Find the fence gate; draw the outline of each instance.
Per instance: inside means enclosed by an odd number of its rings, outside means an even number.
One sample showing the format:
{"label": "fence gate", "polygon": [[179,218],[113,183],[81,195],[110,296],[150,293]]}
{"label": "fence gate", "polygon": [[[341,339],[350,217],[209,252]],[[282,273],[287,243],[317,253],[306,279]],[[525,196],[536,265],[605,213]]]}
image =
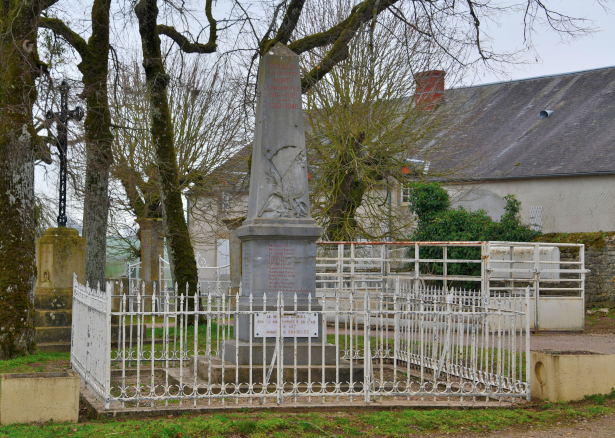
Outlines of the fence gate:
{"label": "fence gate", "polygon": [[503,242],[487,242],[487,254],[485,274],[487,279],[488,290],[507,296],[506,300],[517,308],[523,304],[517,295],[530,286],[530,303],[529,314],[531,330],[540,331],[583,331],[585,316],[585,276],[587,272],[584,263],[584,244],[519,243]]}
{"label": "fence gate", "polygon": [[429,284],[444,289],[462,287],[475,293],[498,297],[517,309],[524,309],[525,303],[518,295],[524,296],[526,288],[530,286],[530,325],[532,330],[565,331],[582,331],[584,327],[584,295],[585,283],[584,246],[580,244],[499,242],[319,242],[317,247],[316,274],[316,288],[330,297],[340,294],[346,295],[353,289],[391,295],[395,281],[399,281],[407,287],[424,287]]}

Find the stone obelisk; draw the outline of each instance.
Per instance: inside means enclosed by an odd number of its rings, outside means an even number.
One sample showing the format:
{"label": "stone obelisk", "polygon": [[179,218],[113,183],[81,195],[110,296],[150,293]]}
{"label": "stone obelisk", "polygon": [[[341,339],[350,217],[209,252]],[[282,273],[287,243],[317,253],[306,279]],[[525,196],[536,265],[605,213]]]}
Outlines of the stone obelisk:
{"label": "stone obelisk", "polygon": [[[242,241],[242,291],[238,304],[240,311],[249,309],[249,295],[253,296],[253,310],[259,312],[263,309],[263,295],[267,294],[267,312],[277,311],[276,301],[279,292],[283,294],[285,311],[293,311],[296,293],[298,312],[308,312],[308,297],[312,296],[311,311],[316,312],[321,310],[315,295],[315,279],[316,241],[321,234],[321,229],[311,217],[308,184],[304,121],[302,106],[299,56],[282,44],[278,44],[260,60],[258,76],[258,98],[255,133],[253,146],[247,219],[237,230],[237,237]],[[253,320],[253,329],[251,334],[248,315],[240,315],[235,324],[236,339],[226,344],[225,359],[235,363],[235,348],[239,348],[239,365],[247,364],[249,359],[248,342],[251,336],[254,347],[260,349],[263,341],[264,321]],[[302,344],[297,358],[305,365],[303,358],[307,359],[307,332],[312,335],[312,364],[322,364],[322,342],[326,338],[320,323],[318,329],[304,330],[305,335],[297,338]],[[334,346],[326,345],[326,362],[334,361]],[[273,355],[275,336],[267,337],[269,356]],[[262,354],[253,351],[253,363],[262,362]],[[285,337],[285,342],[292,344],[294,337]],[[320,322],[320,313],[312,313],[318,317]],[[292,361],[293,354],[287,359]]]}

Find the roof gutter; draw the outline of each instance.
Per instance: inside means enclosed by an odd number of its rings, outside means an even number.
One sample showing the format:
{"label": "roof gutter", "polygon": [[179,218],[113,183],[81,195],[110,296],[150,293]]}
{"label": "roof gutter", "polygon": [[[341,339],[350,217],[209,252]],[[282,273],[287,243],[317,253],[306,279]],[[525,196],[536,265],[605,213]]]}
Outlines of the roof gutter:
{"label": "roof gutter", "polygon": [[487,177],[465,178],[444,178],[439,181],[454,183],[481,181],[490,181],[513,180],[547,178],[579,177],[580,176],[596,176],[615,175],[615,171],[606,171],[602,172],[584,172],[576,173],[554,174],[545,174],[531,175],[519,176],[497,177]]}

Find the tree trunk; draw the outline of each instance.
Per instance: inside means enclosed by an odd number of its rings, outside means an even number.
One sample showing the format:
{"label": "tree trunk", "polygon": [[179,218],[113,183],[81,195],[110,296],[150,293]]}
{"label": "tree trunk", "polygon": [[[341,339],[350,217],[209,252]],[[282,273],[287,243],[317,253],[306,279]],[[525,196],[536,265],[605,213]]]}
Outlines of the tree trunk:
{"label": "tree trunk", "polygon": [[[167,87],[169,79],[164,68],[157,26],[158,9],[155,0],[140,0],[135,9],[139,24],[143,53],[143,64],[145,71],[152,117],[151,130],[157,161],[163,218],[173,276],[178,285],[180,293],[195,294],[198,277],[195,257],[184,215],[179,179],[179,174],[173,137],[173,129],[167,96]],[[190,291],[185,291],[188,283]]]}
{"label": "tree trunk", "polygon": [[326,233],[328,241],[355,241],[357,236],[357,230],[356,211],[362,203],[364,194],[368,190],[368,185],[357,172],[355,164],[356,158],[362,155],[362,142],[365,136],[361,134],[356,138],[350,136],[346,140],[347,146],[342,149],[336,159],[337,165],[331,166],[325,177],[330,181],[331,187],[329,198],[330,206],[328,214],[329,218]]}
{"label": "tree trunk", "polygon": [[59,19],[51,17],[43,17],[41,26],[50,29],[69,43],[80,55],[81,61],[78,67],[82,74],[84,87],[83,95],[87,103],[87,113],[84,125],[86,146],[86,171],[83,228],[83,236],[86,240],[86,281],[92,286],[103,285],[105,280],[106,252],[106,239],[109,203],[108,194],[109,171],[112,160],[112,151],[113,137],[110,127],[110,118],[107,87],[109,44],[109,19],[111,0],[94,0],[91,13],[92,21],[92,34],[87,42]]}
{"label": "tree trunk", "polygon": [[36,281],[34,199],[34,161],[38,138],[33,126],[32,109],[36,96],[35,80],[40,71],[36,48],[36,39],[41,5],[39,1],[5,0],[0,3],[0,228],[0,309],[0,360],[35,351],[33,294]]}
{"label": "tree trunk", "polygon": [[103,285],[105,280],[106,254],[106,241],[109,201],[108,196],[109,170],[112,160],[112,149],[113,137],[111,131],[107,87],[109,43],[109,12],[111,0],[95,0],[92,9],[92,35],[88,42],[88,52],[83,56],[79,68],[83,75],[84,93],[87,103],[87,115],[84,123],[87,154],[83,227],[83,236],[86,240],[86,280],[91,286]]}

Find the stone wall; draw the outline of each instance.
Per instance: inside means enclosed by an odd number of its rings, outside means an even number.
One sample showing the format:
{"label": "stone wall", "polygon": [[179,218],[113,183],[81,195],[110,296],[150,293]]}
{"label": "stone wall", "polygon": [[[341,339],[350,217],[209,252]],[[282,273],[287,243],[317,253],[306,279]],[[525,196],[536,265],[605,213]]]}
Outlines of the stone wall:
{"label": "stone wall", "polygon": [[606,239],[605,246],[599,249],[586,245],[585,260],[586,269],[592,270],[586,277],[586,307],[590,308],[595,307],[615,307],[615,238],[611,237]]}
{"label": "stone wall", "polygon": [[[545,242],[562,243],[583,243],[585,247],[585,268],[591,271],[586,277],[585,288],[585,302],[587,308],[602,307],[610,307],[615,308],[615,232],[599,232],[595,233],[551,233],[540,236],[537,240]],[[565,253],[562,253],[562,260],[566,259]]]}

